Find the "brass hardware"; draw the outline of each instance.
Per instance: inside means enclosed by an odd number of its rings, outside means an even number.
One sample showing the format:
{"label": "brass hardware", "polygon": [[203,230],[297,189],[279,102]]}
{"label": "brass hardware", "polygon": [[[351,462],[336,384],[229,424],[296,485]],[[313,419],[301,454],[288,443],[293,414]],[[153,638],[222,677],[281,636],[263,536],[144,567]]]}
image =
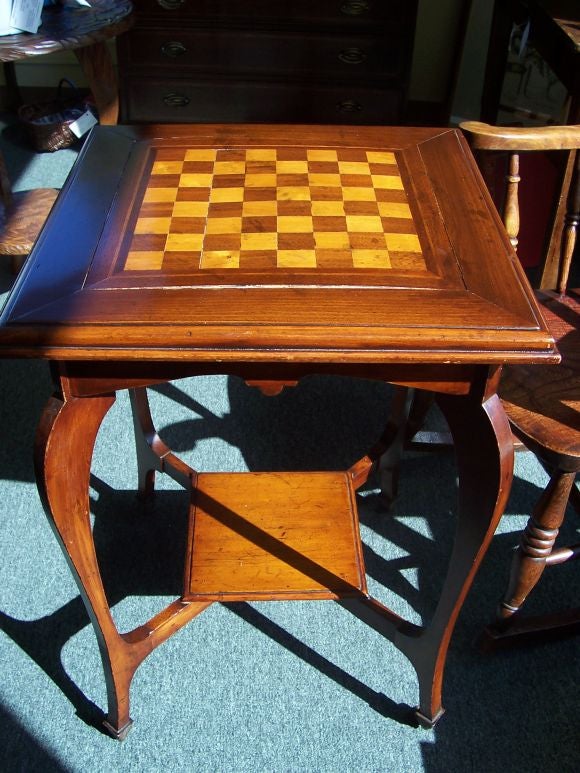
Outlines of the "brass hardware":
{"label": "brass hardware", "polygon": [[167,10],[175,10],[181,8],[185,4],[186,0],[157,0],[158,4],[163,8]]}
{"label": "brass hardware", "polygon": [[365,0],[347,0],[340,5],[340,10],[342,14],[355,16],[357,15],[361,15],[365,13],[369,10],[370,6],[369,2]]}
{"label": "brass hardware", "polygon": [[360,64],[366,60],[367,56],[365,52],[361,49],[357,47],[352,47],[341,50],[338,55],[338,59],[343,62],[349,64]]}
{"label": "brass hardware", "polygon": [[161,46],[161,51],[163,55],[169,58],[176,58],[186,53],[187,50],[184,44],[178,41],[169,41]]}
{"label": "brass hardware", "polygon": [[182,94],[174,92],[170,92],[163,97],[163,101],[166,105],[170,107],[179,108],[187,106],[191,102],[190,98]]}
{"label": "brass hardware", "polygon": [[337,104],[337,111],[344,113],[353,113],[362,110],[362,105],[351,99],[347,99],[349,100],[344,100]]}

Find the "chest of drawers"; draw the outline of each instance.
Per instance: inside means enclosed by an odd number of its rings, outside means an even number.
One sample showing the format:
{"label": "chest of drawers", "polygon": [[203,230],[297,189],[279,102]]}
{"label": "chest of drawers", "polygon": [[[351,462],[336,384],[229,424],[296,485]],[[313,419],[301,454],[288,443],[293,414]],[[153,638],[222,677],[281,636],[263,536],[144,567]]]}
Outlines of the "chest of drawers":
{"label": "chest of drawers", "polygon": [[135,0],[137,21],[133,29],[118,40],[122,121],[127,122],[240,122],[381,123],[401,123],[410,67],[416,16],[417,0]]}

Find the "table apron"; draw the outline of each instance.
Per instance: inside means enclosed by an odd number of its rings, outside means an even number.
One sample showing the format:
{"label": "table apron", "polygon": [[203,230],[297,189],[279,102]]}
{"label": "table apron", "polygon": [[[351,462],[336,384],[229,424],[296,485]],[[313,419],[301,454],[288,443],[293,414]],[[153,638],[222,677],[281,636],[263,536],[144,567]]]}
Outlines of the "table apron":
{"label": "table apron", "polygon": [[300,379],[310,375],[330,375],[374,380],[452,395],[466,395],[475,390],[481,392],[482,399],[494,391],[496,380],[501,368],[497,366],[470,364],[434,364],[430,365],[412,364],[270,363],[218,363],[198,362],[171,363],[137,361],[117,362],[60,361],[51,363],[55,384],[61,385],[64,393],[73,397],[87,397],[110,393],[119,390],[146,386],[195,376],[210,375],[230,375],[238,377],[270,394],[276,394],[285,386],[295,385]]}

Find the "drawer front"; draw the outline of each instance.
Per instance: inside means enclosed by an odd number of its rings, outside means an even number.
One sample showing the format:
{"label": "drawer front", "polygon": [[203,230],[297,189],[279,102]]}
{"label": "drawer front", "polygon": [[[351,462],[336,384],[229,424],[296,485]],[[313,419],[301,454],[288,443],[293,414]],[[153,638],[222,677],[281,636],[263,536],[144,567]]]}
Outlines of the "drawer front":
{"label": "drawer front", "polygon": [[395,124],[400,122],[402,106],[401,91],[395,89],[351,88],[335,86],[306,87],[300,84],[217,81],[197,81],[143,78],[131,80],[122,94],[122,122],[127,123],[156,122],[167,123],[194,122],[265,122],[375,124]]}
{"label": "drawer front", "polygon": [[414,19],[416,11],[416,0],[318,0],[314,2],[310,0],[135,0],[137,14],[141,16],[162,17],[168,19],[193,18],[209,23],[218,22],[234,26],[244,25],[257,26],[264,24],[308,23],[315,24],[372,24],[378,20],[387,21],[406,19]]}
{"label": "drawer front", "polygon": [[327,78],[331,76],[339,81],[359,77],[394,76],[400,73],[406,65],[405,48],[402,44],[403,36],[395,34],[388,45],[383,38],[367,36],[342,37],[327,35],[313,35],[269,34],[240,31],[189,32],[176,28],[160,32],[147,29],[137,29],[124,36],[124,63],[129,69],[146,68],[148,72],[169,68],[174,72],[190,71],[260,74],[265,77],[288,74],[297,79],[308,77]]}

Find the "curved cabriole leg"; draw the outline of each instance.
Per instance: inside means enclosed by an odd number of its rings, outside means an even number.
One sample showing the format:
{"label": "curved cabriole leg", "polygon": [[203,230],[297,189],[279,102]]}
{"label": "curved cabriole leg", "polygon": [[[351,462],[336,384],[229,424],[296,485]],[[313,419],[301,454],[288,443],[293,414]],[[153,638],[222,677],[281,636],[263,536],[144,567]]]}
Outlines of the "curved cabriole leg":
{"label": "curved cabriole leg", "polygon": [[377,472],[382,502],[387,508],[391,507],[398,494],[398,486],[399,470],[404,447],[404,443],[407,436],[409,413],[413,402],[414,390],[406,387],[395,387],[393,396],[393,400],[387,426],[380,441],[382,446],[377,465]]}
{"label": "curved cabriole leg", "polygon": [[89,479],[91,462],[96,435],[104,417],[115,400],[114,394],[91,398],[61,398],[57,396],[50,399],[43,413],[37,434],[35,448],[35,463],[37,482],[46,512],[74,575],[96,632],[106,678],[109,705],[108,726],[119,737],[126,733],[131,723],[129,716],[129,686],[132,675],[119,651],[123,644],[112,619],[99,571],[91,530],[89,512]]}
{"label": "curved cabriole leg", "polygon": [[[156,471],[161,471],[161,459],[162,453],[154,453],[153,447],[160,447],[162,443],[154,427],[148,401],[146,388],[129,389],[136,448],[139,495],[145,500],[153,496]],[[163,447],[160,451],[170,450]]]}
{"label": "curved cabriole leg", "polygon": [[96,633],[104,670],[108,700],[108,713],[104,723],[106,729],[115,738],[124,739],[132,724],[129,714],[129,693],[131,681],[138,666],[155,648],[207,607],[208,603],[188,603],[177,599],[149,621],[128,633],[119,634],[113,621],[101,578],[90,525],[89,504],[89,482],[91,462],[96,436],[102,421],[115,399],[114,394],[96,397],[80,398],[54,396],[47,404],[38,429],[35,447],[35,466],[39,490],[46,512],[75,578]]}
{"label": "curved cabriole leg", "polygon": [[160,438],[154,426],[150,410],[146,389],[141,387],[129,390],[133,419],[137,458],[139,495],[144,499],[150,498],[154,492],[155,472],[165,472],[187,490],[191,489],[191,481],[193,470],[172,453],[170,449]]}
{"label": "curved cabriole leg", "polygon": [[414,635],[399,634],[394,643],[410,658],[417,672],[420,692],[420,703],[417,713],[418,721],[425,726],[433,726],[443,713],[441,697],[443,675],[448,647],[458,614],[502,514],[510,489],[513,471],[513,444],[508,422],[498,396],[494,395],[482,403],[472,397],[451,397],[439,394],[437,401],[448,423],[455,446],[459,478],[459,495],[457,528],[448,570],[439,602],[429,625]]}
{"label": "curved cabriole leg", "polygon": [[508,588],[499,610],[499,618],[507,622],[519,609],[540,578],[546,566],[547,560],[551,554],[560,527],[563,521],[567,504],[576,473],[558,471],[553,474],[522,534],[520,544],[513,558]]}

